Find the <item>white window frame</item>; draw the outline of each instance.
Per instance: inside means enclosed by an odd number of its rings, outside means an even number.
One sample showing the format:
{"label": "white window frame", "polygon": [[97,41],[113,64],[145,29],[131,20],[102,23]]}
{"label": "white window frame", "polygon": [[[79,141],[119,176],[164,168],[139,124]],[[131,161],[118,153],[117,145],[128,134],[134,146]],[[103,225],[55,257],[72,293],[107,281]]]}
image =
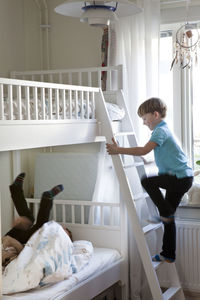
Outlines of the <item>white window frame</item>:
{"label": "white window frame", "polygon": [[[190,167],[194,167],[193,146],[193,130],[192,107],[192,69],[185,68],[180,70],[179,63],[174,65],[172,70],[173,82],[173,123],[174,133],[180,142],[183,149],[188,157]],[[172,43],[172,47],[176,40],[176,32],[183,23],[178,23],[174,24],[169,24],[161,25],[161,31],[172,31],[172,37],[173,41]]]}

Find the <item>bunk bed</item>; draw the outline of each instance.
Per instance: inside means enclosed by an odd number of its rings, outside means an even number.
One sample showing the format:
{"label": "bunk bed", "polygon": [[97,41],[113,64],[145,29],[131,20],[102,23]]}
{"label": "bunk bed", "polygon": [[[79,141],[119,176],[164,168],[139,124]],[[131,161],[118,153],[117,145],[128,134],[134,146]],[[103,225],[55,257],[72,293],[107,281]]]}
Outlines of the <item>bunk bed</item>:
{"label": "bunk bed", "polygon": [[[101,102],[107,113],[113,115],[109,111],[109,106],[118,104],[115,97],[122,87],[122,66],[115,67],[93,68],[86,69],[21,72],[11,72],[11,78],[0,78],[0,124],[2,129],[0,133],[1,142],[0,151],[8,151],[57,146],[83,143],[100,142],[106,140],[101,135],[102,120],[97,116],[101,115],[99,103]],[[58,299],[63,300],[78,299],[85,300],[92,299],[115,283],[120,283],[122,287],[123,299],[127,299],[128,278],[127,257],[127,222],[126,213],[123,203],[110,203],[87,201],[73,201],[66,199],[55,201],[53,212],[53,220],[63,223],[73,232],[74,241],[83,239],[92,242],[94,249],[94,255],[89,263],[82,272],[74,274],[70,279],[59,282],[53,285],[21,293],[3,296],[2,299]],[[125,114],[118,107],[119,119],[113,117],[112,127],[119,131],[120,120]],[[107,72],[107,91],[101,92],[101,72]],[[27,200],[37,214],[39,200],[31,198]],[[104,215],[104,208],[109,208],[110,214],[110,222],[105,224]],[[79,205],[81,213],[81,219],[77,224],[74,211]],[[65,213],[66,204],[71,210],[71,222],[67,221]],[[98,207],[100,220],[99,224],[95,223],[94,212]],[[113,218],[114,210],[118,210],[119,219],[116,225]],[[84,212],[86,206],[90,213],[90,217],[86,223]],[[60,207],[62,218],[57,220],[56,208]],[[113,89],[111,83],[111,77],[115,78],[117,88]],[[19,166],[20,156],[16,154],[14,164]],[[93,268],[93,259],[99,265],[98,269]],[[109,258],[103,262],[102,257],[103,253]],[[109,99],[109,105],[106,104],[105,99]]]}

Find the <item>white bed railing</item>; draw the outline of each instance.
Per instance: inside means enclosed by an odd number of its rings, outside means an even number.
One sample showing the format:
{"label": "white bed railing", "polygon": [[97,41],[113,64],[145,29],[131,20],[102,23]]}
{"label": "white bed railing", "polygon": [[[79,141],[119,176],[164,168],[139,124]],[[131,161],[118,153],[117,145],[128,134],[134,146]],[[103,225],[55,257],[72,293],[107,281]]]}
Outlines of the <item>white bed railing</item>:
{"label": "white bed railing", "polygon": [[[85,226],[92,228],[92,227],[102,229],[108,227],[113,230],[120,230],[120,203],[94,202],[90,201],[70,200],[54,200],[52,211],[52,219],[67,225],[80,226],[80,225]],[[32,209],[34,216],[37,216],[39,209],[40,199],[29,198],[26,199],[30,209]],[[76,216],[76,208],[78,208],[80,213],[80,218]],[[57,207],[61,208],[58,215]],[[67,212],[70,217],[65,213]]]}
{"label": "white bed railing", "polygon": [[95,119],[95,95],[101,90],[98,88],[58,84],[46,83],[42,82],[28,81],[14,79],[0,78],[0,120],[55,120],[78,119]]}
{"label": "white bed railing", "polygon": [[122,83],[122,65],[117,65],[119,66],[100,67],[73,69],[48,70],[40,71],[11,71],[11,78],[47,82],[51,82],[63,84],[69,84],[69,85],[73,84],[81,86],[89,86],[102,88],[102,74],[106,73],[106,91],[115,90],[119,90],[123,88]]}
{"label": "white bed railing", "polygon": [[[51,219],[60,223],[67,227],[72,232],[73,240],[88,240],[98,247],[105,247],[117,249],[120,253],[124,254],[127,250],[125,241],[126,233],[126,223],[127,221],[123,204],[115,203],[100,202],[73,200],[63,200],[55,199],[53,205]],[[27,198],[28,205],[33,212],[33,213],[36,218],[39,208],[40,199]]]}

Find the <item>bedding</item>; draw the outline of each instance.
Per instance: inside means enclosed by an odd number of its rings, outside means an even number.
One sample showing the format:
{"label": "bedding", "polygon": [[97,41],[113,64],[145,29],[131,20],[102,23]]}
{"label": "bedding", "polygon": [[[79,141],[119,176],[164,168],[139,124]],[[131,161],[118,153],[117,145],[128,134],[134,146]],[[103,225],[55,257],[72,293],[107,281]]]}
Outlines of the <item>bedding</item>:
{"label": "bedding", "polygon": [[[67,99],[65,105],[66,106],[65,113],[67,119],[70,119],[70,115],[72,119],[82,118],[87,119],[92,119],[92,104],[90,100],[87,105],[87,100],[82,100],[78,99],[76,102],[73,98],[71,104],[71,113],[70,110],[70,103]],[[124,108],[121,107],[114,103],[106,102],[106,105],[111,121],[116,121],[124,119],[125,113]],[[14,120],[19,119],[18,99],[13,99],[12,106],[13,112],[13,116]],[[33,120],[35,119],[35,100],[31,98],[29,101],[30,110],[29,108],[30,115],[30,119]],[[10,105],[9,101],[6,96],[4,99],[4,113],[5,119],[9,119],[9,115]],[[22,119],[27,119],[27,114],[26,99],[22,97],[21,101],[22,115]],[[50,105],[48,99],[45,99],[45,118],[50,120]],[[38,120],[43,119],[42,108],[42,104],[39,98],[37,104],[38,116]],[[52,119],[54,119],[57,112],[56,102],[55,99],[52,99]],[[60,99],[58,106],[59,113],[59,118],[62,119],[63,112],[62,99]]]}
{"label": "bedding", "polygon": [[35,289],[20,293],[9,295],[3,295],[2,300],[33,300],[37,299],[42,300],[54,300],[59,299],[64,294],[70,293],[70,290],[76,286],[76,285],[81,283],[94,275],[96,276],[98,273],[107,267],[112,267],[113,264],[122,262],[122,258],[118,251],[114,249],[104,248],[95,248],[94,246],[94,251],[91,259],[87,265],[83,268],[82,268],[80,272],[72,274],[69,278],[54,284],[46,285],[42,287],[40,286]]}
{"label": "bedding", "polygon": [[70,277],[74,273],[80,272],[81,269],[88,263],[92,256],[93,252],[93,245],[88,241],[77,241],[73,243],[60,225],[54,221],[51,221],[44,224],[38,231],[34,233],[16,259],[10,262],[6,267],[3,273],[3,294],[7,294],[20,292],[32,289],[40,285],[41,286],[63,280]]}
{"label": "bedding", "polygon": [[106,107],[107,107],[110,118],[113,121],[118,121],[123,119],[125,115],[125,111],[123,107],[119,106],[116,104],[108,102],[106,102]]}

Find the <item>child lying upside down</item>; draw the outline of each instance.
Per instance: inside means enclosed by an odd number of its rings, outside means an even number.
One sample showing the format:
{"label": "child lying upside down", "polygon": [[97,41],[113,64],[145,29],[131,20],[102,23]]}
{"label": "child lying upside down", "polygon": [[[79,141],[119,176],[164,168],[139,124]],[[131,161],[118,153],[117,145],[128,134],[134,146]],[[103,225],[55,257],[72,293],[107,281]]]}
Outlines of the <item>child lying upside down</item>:
{"label": "child lying upside down", "polygon": [[[2,265],[5,266],[11,261],[16,258],[23,248],[25,244],[32,235],[34,233],[45,223],[48,222],[50,213],[53,203],[54,197],[64,189],[63,185],[58,185],[54,187],[50,190],[43,193],[41,198],[40,205],[37,217],[36,223],[34,224],[35,220],[31,211],[28,207],[27,203],[24,196],[23,188],[23,184],[25,173],[20,173],[16,178],[12,185],[9,186],[10,190],[12,199],[14,203],[16,209],[20,217],[15,222],[13,227],[2,239]],[[64,229],[71,239],[72,239],[71,233],[66,227]]]}

